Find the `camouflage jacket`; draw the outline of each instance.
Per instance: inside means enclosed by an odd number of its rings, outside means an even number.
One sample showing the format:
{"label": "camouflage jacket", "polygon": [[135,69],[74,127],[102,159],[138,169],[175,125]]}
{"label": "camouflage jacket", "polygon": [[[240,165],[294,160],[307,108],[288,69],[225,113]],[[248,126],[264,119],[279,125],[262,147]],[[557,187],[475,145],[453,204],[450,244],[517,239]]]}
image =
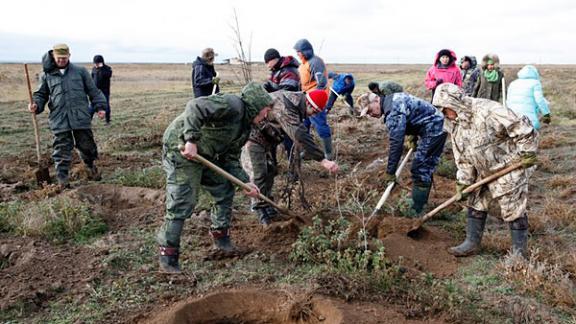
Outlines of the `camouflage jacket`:
{"label": "camouflage jacket", "polygon": [[537,148],[536,134],[528,118],[524,116],[518,116],[511,110],[506,108],[497,102],[486,99],[478,99],[464,96],[463,90],[450,87],[448,92],[443,86],[434,97],[434,106],[452,108],[459,115],[455,121],[446,121],[447,130],[451,133],[453,151],[457,168],[457,178],[458,182],[469,185],[482,178],[486,177],[518,160],[521,154],[525,152],[536,152]]}
{"label": "camouflage jacket", "polygon": [[[316,144],[304,125],[303,121],[306,117],[306,101],[304,92],[294,92],[282,90],[270,94],[273,99],[274,103],[272,111],[268,113],[267,118],[259,125],[255,127],[250,136],[250,140],[265,146],[280,143],[284,134],[295,142],[305,153],[305,158],[320,161],[324,159],[324,155],[322,151]],[[279,136],[278,138],[273,138]]]}
{"label": "camouflage jacket", "polygon": [[240,97],[233,95],[214,95],[207,97],[202,97],[189,101],[184,112],[175,119],[168,127],[163,135],[164,154],[179,152],[178,146],[188,141],[196,143],[198,148],[198,153],[204,157],[216,163],[227,162],[228,166],[232,161],[233,168],[226,170],[246,183],[249,179],[239,162],[242,148],[248,139],[250,133],[254,112],[250,111]]}

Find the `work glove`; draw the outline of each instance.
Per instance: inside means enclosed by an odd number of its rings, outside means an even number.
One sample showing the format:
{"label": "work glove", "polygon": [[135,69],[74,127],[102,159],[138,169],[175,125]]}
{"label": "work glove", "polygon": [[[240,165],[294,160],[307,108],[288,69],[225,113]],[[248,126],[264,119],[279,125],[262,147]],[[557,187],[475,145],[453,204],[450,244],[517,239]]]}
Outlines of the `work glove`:
{"label": "work glove", "polygon": [[535,152],[523,152],[525,153],[521,153],[520,158],[521,158],[521,162],[524,168],[528,168],[535,165],[538,162],[537,157]]}
{"label": "work glove", "polygon": [[390,185],[391,183],[395,183],[397,179],[395,174],[391,174],[385,173],[384,178],[385,179],[383,179],[386,184],[386,186]]}
{"label": "work glove", "polygon": [[412,135],[406,135],[404,141],[404,147],[406,150],[410,150],[411,149],[415,150],[417,146],[417,137]]}
{"label": "work glove", "polygon": [[542,123],[546,124],[550,124],[551,120],[551,118],[550,114],[545,114],[547,115],[543,115],[541,119]]}
{"label": "work glove", "polygon": [[436,84],[437,86],[445,82],[444,81],[444,80],[440,78],[441,79],[437,79],[436,82]]}
{"label": "work glove", "polygon": [[212,83],[215,84],[219,84],[220,80],[220,79],[219,77],[215,77],[212,79]]}
{"label": "work glove", "polygon": [[458,182],[456,182],[456,201],[462,201],[468,198],[469,193],[466,193],[462,192],[469,186]]}

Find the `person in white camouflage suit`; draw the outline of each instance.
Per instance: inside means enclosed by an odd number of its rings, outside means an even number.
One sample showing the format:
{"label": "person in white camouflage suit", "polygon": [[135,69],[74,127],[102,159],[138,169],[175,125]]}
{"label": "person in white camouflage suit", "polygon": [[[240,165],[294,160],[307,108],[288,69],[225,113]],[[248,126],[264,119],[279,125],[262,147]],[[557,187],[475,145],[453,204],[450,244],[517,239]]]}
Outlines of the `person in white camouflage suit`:
{"label": "person in white camouflage suit", "polygon": [[482,187],[468,195],[468,211],[466,240],[460,245],[449,249],[452,254],[458,256],[468,256],[479,250],[487,214],[489,204],[493,199],[500,205],[502,219],[510,225],[512,240],[512,252],[527,256],[527,244],[528,222],[526,211],[528,197],[528,180],[535,168],[531,166],[536,165],[537,134],[527,117],[517,115],[497,102],[485,99],[478,99],[465,96],[464,90],[455,85],[446,83],[437,87],[432,103],[443,112],[447,121],[445,125],[451,134],[453,152],[457,168],[457,192],[460,201],[467,197],[461,193],[468,186],[518,161],[522,161],[524,168],[518,169]]}

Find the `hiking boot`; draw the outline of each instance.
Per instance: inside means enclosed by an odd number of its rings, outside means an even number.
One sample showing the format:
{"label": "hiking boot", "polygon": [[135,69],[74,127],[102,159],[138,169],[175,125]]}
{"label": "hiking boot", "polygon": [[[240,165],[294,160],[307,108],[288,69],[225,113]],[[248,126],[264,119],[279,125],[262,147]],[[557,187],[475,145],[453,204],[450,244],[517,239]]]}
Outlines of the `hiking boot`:
{"label": "hiking boot", "polygon": [[474,254],[479,250],[486,221],[487,217],[487,212],[479,211],[475,210],[471,208],[468,208],[467,226],[466,237],[465,241],[461,244],[455,247],[449,248],[449,253],[455,256],[459,257],[468,256]]}
{"label": "hiking boot", "polygon": [[278,219],[279,218],[279,214],[277,210],[274,207],[270,206],[266,206],[265,208],[266,214],[269,216],[267,217],[273,221]]}
{"label": "hiking boot", "polygon": [[270,225],[271,221],[269,216],[267,212],[265,207],[258,207],[254,209],[258,217],[260,223],[266,226],[269,225]]}
{"label": "hiking boot", "polygon": [[180,273],[181,271],[179,265],[179,248],[160,246],[159,249],[159,261],[160,271],[166,273]]}
{"label": "hiking boot", "polygon": [[234,252],[236,251],[236,247],[232,244],[229,233],[229,229],[224,229],[220,230],[211,230],[210,233],[213,239],[214,243],[214,247],[219,250],[225,252]]}
{"label": "hiking boot", "polygon": [[429,195],[431,187],[430,185],[422,184],[414,184],[412,188],[412,201],[413,199],[412,208],[414,211],[416,216],[420,215],[424,209],[425,206],[428,200]]}
{"label": "hiking boot", "polygon": [[529,227],[527,215],[525,213],[523,216],[509,223],[509,225],[511,232],[512,243],[512,247],[511,254],[518,254],[527,259],[528,251],[527,245],[528,233],[528,227]]}
{"label": "hiking boot", "polygon": [[70,189],[71,187],[70,182],[69,184],[69,179],[63,179],[59,178],[57,179],[58,183],[58,188],[57,186],[58,191],[62,191],[66,189]]}

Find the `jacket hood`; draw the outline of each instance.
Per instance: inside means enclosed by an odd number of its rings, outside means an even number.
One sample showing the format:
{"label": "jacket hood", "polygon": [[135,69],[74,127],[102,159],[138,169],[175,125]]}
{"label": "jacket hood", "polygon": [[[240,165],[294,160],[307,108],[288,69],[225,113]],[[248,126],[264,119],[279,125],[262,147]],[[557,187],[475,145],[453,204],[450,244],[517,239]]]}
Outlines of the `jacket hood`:
{"label": "jacket hood", "polygon": [[242,89],[241,94],[241,100],[245,103],[246,111],[246,116],[250,121],[257,116],[260,111],[265,107],[273,104],[273,99],[264,88],[261,84],[254,82],[250,82]]}
{"label": "jacket hood", "polygon": [[293,67],[298,68],[300,64],[299,63],[293,56],[287,56],[281,58],[279,67],[277,68],[279,69],[287,67]]}
{"label": "jacket hood", "polygon": [[538,71],[535,66],[529,65],[525,65],[517,74],[518,78],[521,79],[531,79],[540,80],[540,77]]}
{"label": "jacket hood", "polygon": [[439,60],[442,55],[449,54],[450,56],[450,60],[448,66],[455,66],[457,59],[457,57],[454,51],[447,49],[442,49],[436,54],[434,62],[434,65],[437,65],[439,62]]}
{"label": "jacket hood", "polygon": [[499,66],[499,62],[500,63],[498,55],[490,53],[488,54],[486,54],[482,59],[482,67],[484,70],[487,66],[487,62],[490,58],[491,59],[494,61],[494,65],[498,70]]}
{"label": "jacket hood", "polygon": [[197,57],[195,61],[194,60],[193,65],[207,65],[205,61],[200,57]]}
{"label": "jacket hood", "polygon": [[304,57],[308,60],[314,57],[314,51],[312,46],[310,42],[306,39],[299,39],[301,40],[297,41],[294,47],[295,50],[300,52],[303,53]]}
{"label": "jacket hood", "polygon": [[461,64],[466,60],[468,60],[470,63],[470,68],[468,69],[473,70],[477,65],[477,60],[475,56],[463,56],[460,61],[460,65]]}
{"label": "jacket hood", "polygon": [[48,52],[43,55],[42,60],[43,72],[47,73],[51,72],[57,69],[57,67],[56,63],[53,58],[52,54],[53,50],[49,50]]}
{"label": "jacket hood", "polygon": [[459,117],[463,117],[471,114],[471,108],[469,104],[469,98],[465,96],[464,90],[456,85],[449,83],[444,83],[436,87],[432,103],[435,106],[439,108],[449,108],[455,111],[459,116]]}

